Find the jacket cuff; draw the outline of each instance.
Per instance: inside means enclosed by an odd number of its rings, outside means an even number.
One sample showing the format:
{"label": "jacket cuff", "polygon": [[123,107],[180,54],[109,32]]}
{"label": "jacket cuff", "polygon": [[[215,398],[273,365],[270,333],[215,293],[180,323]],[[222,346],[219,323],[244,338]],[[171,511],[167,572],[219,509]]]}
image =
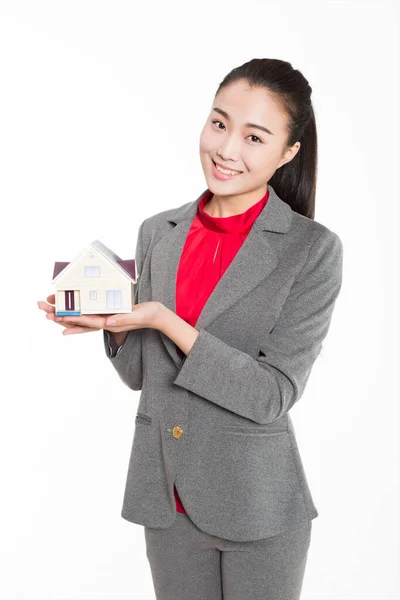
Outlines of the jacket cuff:
{"label": "jacket cuff", "polygon": [[219,379],[221,375],[219,367],[219,360],[224,351],[225,343],[204,329],[200,329],[198,334],[188,354],[184,358],[179,370],[178,374],[173,383],[200,395],[204,393],[204,385],[205,381],[209,380],[213,381],[215,376]]}
{"label": "jacket cuff", "polygon": [[116,345],[113,337],[109,331],[103,330],[104,334],[104,341],[106,353],[109,358],[114,358],[118,356],[124,347],[129,334],[126,338],[124,343],[120,345]]}
{"label": "jacket cuff", "polygon": [[229,345],[204,329],[200,329],[198,335],[189,352],[186,356],[173,383],[242,416],[260,423],[266,422],[265,417],[265,403],[269,396],[279,397],[279,390],[277,381],[267,368],[263,369],[249,354]]}

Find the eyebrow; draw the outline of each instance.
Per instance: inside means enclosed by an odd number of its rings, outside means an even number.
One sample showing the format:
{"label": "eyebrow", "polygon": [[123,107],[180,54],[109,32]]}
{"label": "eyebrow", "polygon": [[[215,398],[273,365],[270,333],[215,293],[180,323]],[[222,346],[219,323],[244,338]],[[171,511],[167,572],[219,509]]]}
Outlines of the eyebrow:
{"label": "eyebrow", "polygon": [[[270,130],[263,126],[252,123],[245,123],[245,127],[255,128],[263,131],[267,133],[267,134],[274,135]],[[227,112],[217,107],[213,107],[213,109],[211,109],[218,113],[219,113],[227,119],[230,120],[230,117]]]}

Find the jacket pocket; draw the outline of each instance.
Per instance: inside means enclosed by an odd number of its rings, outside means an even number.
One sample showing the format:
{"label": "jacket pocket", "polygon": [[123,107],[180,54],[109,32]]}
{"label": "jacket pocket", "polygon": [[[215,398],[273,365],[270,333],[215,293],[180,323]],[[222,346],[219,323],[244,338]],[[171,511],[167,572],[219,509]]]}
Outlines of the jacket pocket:
{"label": "jacket pocket", "polygon": [[235,426],[221,426],[220,431],[225,434],[232,435],[239,435],[262,436],[279,436],[284,435],[288,433],[287,429],[282,429],[282,426],[278,429],[272,427],[267,429],[264,425],[256,426]]}
{"label": "jacket pocket", "polygon": [[[300,492],[295,464],[293,458],[289,434],[285,431],[265,432],[265,425],[261,425],[263,431],[259,432],[257,427],[251,426],[219,428],[215,429],[209,443],[202,448],[201,463],[207,465],[207,484],[211,497],[217,497],[222,506],[226,503],[236,509],[239,504],[243,507],[247,505],[252,507],[253,511],[268,509],[268,504],[275,505],[276,494],[280,496],[282,502],[288,503],[292,497]],[[200,478],[201,466],[192,476]]]}
{"label": "jacket pocket", "polygon": [[138,423],[150,425],[152,421],[152,417],[150,417],[150,416],[140,412],[137,412],[135,420],[136,423]]}

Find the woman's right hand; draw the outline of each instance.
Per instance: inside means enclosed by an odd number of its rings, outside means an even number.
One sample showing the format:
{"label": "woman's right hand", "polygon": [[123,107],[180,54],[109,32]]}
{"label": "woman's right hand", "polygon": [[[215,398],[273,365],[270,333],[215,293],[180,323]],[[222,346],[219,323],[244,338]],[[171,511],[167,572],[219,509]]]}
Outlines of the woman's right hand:
{"label": "woman's right hand", "polygon": [[65,332],[62,334],[73,333],[83,333],[95,331],[102,329],[105,317],[98,315],[91,315],[94,319],[98,318],[99,322],[99,326],[90,327],[84,326],[79,326],[75,323],[70,323],[60,320],[55,315],[55,294],[52,294],[46,298],[47,302],[43,301],[39,301],[37,302],[39,309],[43,310],[46,314],[46,318],[62,326],[71,331]]}

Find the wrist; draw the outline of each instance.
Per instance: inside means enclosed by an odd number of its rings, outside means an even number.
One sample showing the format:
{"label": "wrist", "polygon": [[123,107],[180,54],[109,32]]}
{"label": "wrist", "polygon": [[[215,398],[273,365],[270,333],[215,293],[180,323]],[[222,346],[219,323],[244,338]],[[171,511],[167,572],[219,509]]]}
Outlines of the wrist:
{"label": "wrist", "polygon": [[171,318],[176,314],[161,303],[157,303],[159,304],[157,313],[154,322],[153,327],[164,333],[168,330],[168,326],[171,321]]}

